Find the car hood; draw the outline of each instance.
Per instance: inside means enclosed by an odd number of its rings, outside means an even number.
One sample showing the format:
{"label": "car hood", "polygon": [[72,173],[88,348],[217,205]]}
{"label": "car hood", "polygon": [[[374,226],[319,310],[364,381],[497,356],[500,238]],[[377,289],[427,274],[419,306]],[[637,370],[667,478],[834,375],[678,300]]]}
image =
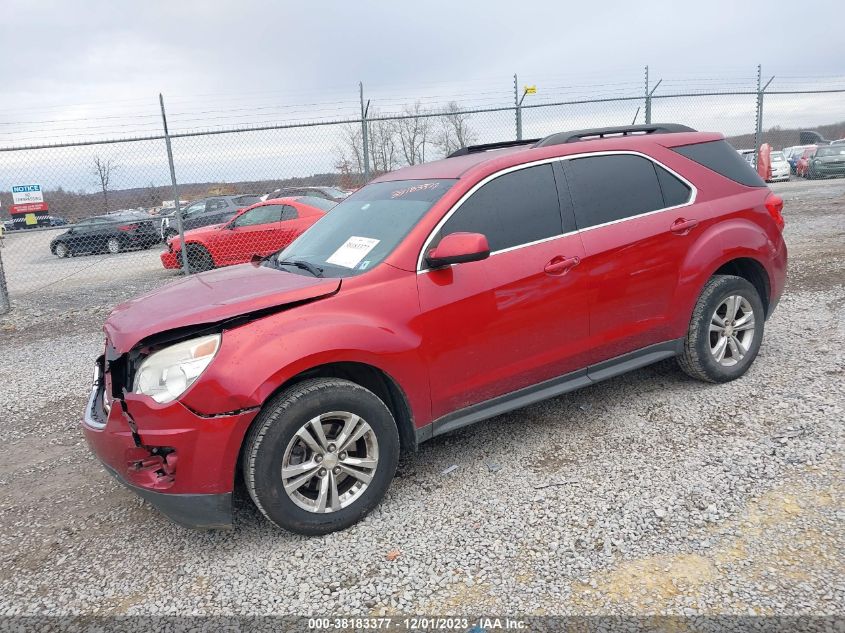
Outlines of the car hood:
{"label": "car hood", "polygon": [[244,264],[193,275],[118,305],[107,318],[104,329],[111,343],[119,353],[127,352],[144,339],[153,335],[185,327],[218,323],[238,316],[280,308],[291,304],[330,296],[340,289],[341,279],[325,279],[309,277],[262,266]]}

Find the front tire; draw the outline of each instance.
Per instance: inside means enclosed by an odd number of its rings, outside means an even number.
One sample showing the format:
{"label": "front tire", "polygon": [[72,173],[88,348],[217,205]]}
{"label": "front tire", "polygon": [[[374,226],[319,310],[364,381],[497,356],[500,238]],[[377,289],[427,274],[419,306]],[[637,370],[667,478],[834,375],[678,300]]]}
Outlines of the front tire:
{"label": "front tire", "polygon": [[322,535],[351,526],[368,514],[383,498],[396,470],[399,454],[399,436],[393,416],[383,401],[370,391],[351,381],[331,378],[317,378],[298,383],[280,393],[266,404],[254,423],[245,442],[243,472],[245,483],[253,502],[270,521],[287,530],[306,535]]}
{"label": "front tire", "polygon": [[60,259],[68,257],[70,253],[68,246],[60,241],[54,248],[54,254]]}
{"label": "front tire", "polygon": [[681,368],[691,377],[708,382],[721,383],[737,379],[747,371],[759,352],[764,330],[765,313],[762,301],[755,287],[744,278],[727,275],[717,275],[708,280],[694,308],[682,354],[677,358]]}
{"label": "front tire", "polygon": [[117,238],[113,237],[109,238],[106,244],[106,249],[108,253],[113,254],[117,254],[122,250],[120,240]]}
{"label": "front tire", "polygon": [[203,246],[199,244],[188,244],[186,250],[188,262],[191,272],[202,272],[213,269],[215,265],[212,257],[208,250]]}

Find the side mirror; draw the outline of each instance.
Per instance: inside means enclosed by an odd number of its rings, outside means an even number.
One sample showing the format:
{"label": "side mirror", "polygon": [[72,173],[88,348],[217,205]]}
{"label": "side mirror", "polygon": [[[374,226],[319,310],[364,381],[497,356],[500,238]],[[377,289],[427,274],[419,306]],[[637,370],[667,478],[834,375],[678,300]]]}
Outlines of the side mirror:
{"label": "side mirror", "polygon": [[431,268],[440,268],[454,264],[485,260],[490,254],[489,244],[485,235],[478,233],[467,233],[460,232],[447,235],[440,242],[437,247],[428,252],[425,263]]}

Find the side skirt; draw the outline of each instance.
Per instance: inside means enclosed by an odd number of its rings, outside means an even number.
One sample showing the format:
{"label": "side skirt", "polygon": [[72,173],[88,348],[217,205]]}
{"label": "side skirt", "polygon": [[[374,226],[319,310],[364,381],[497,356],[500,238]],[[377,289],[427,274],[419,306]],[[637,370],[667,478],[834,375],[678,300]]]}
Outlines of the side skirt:
{"label": "side skirt", "polygon": [[680,354],[683,348],[683,339],[677,339],[646,347],[594,365],[467,407],[446,415],[415,431],[418,444],[442,434],[554,397],[585,387]]}

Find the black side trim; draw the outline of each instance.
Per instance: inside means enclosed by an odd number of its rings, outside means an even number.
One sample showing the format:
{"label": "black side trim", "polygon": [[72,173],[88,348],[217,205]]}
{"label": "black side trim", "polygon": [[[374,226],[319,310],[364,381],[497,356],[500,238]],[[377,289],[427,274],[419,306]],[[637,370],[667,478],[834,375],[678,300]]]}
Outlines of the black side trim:
{"label": "black side trim", "polygon": [[592,382],[599,382],[680,354],[683,348],[683,338],[649,346],[589,367],[587,373]]}
{"label": "black side trim", "polygon": [[431,438],[502,414],[523,407],[602,381],[680,354],[683,348],[683,339],[676,339],[646,347],[580,370],[575,371],[450,413],[421,428],[416,430],[417,443],[421,443]]}
{"label": "black side trim", "polygon": [[107,471],[118,481],[147,501],[168,518],[181,526],[194,529],[232,529],[232,493],[208,494],[171,494],[145,489],[131,484],[124,479],[110,466],[103,464]]}

